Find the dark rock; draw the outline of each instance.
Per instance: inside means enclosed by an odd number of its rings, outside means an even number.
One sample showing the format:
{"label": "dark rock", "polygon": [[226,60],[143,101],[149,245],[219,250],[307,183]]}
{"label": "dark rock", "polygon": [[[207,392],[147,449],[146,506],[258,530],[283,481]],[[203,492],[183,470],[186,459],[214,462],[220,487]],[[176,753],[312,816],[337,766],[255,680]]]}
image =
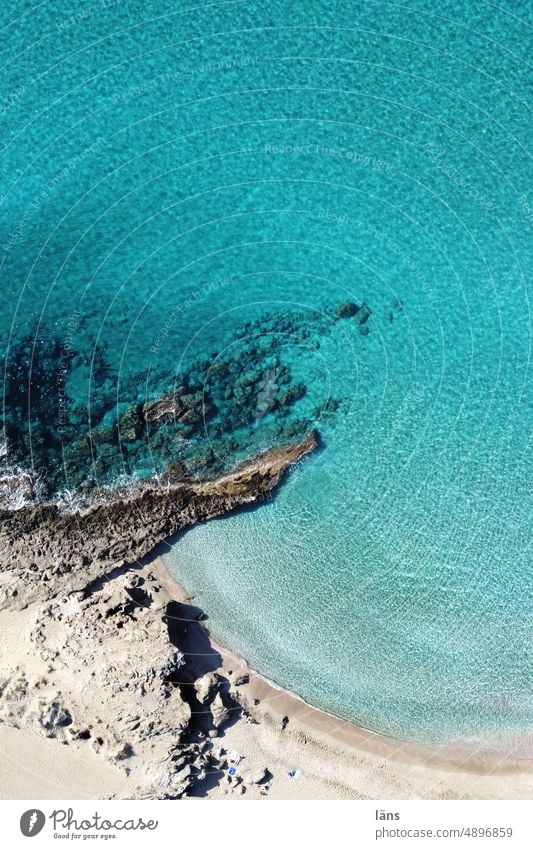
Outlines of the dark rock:
{"label": "dark rock", "polygon": [[371,310],[366,303],[363,303],[357,311],[355,316],[356,320],[359,324],[365,324],[371,316]]}
{"label": "dark rock", "polygon": [[39,721],[42,727],[48,732],[52,733],[58,728],[70,725],[72,722],[72,717],[69,711],[65,708],[61,706],[59,702],[55,701],[48,706],[43,708],[39,716]]}
{"label": "dark rock", "polygon": [[341,318],[354,317],[360,308],[355,303],[351,302],[345,302],[339,306],[336,311],[336,315]]}
{"label": "dark rock", "polygon": [[279,398],[279,404],[282,405],[292,404],[303,397],[306,392],[306,386],[301,382],[290,387],[282,393]]}
{"label": "dark rock", "polygon": [[126,410],[119,419],[118,426],[119,435],[120,439],[125,439],[130,441],[134,441],[140,437],[144,430],[143,406],[139,404],[131,407]]}

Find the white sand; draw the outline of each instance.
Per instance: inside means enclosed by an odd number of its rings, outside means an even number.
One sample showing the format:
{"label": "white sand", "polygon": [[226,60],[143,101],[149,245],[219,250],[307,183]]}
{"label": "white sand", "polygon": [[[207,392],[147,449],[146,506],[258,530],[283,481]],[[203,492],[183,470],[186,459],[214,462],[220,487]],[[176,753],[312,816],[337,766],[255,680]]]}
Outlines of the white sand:
{"label": "white sand", "polygon": [[27,730],[0,725],[0,799],[96,799],[124,792],[128,780],[122,772],[105,762],[87,746],[75,748],[63,746],[56,741],[34,734]]}

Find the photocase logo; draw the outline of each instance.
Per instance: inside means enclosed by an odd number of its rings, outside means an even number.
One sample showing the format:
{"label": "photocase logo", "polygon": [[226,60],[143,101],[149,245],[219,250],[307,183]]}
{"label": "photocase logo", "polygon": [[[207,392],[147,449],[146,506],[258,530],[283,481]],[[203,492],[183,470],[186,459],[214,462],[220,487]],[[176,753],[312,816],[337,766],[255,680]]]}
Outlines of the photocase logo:
{"label": "photocase logo", "polygon": [[23,835],[27,837],[33,837],[40,833],[44,826],[46,819],[45,815],[40,809],[30,809],[23,813],[20,819],[20,828]]}

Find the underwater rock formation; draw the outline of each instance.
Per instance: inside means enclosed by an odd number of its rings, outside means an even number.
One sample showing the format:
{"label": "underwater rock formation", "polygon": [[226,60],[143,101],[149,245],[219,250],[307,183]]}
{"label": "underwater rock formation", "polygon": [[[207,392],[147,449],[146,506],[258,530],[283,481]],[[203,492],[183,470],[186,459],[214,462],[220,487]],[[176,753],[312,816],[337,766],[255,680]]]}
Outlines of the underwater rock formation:
{"label": "underwater rock formation", "polygon": [[[311,374],[313,354],[336,325],[335,308],[331,314],[300,310],[269,311],[231,331],[219,349],[182,364],[177,373],[152,368],[146,373],[122,374],[113,363],[113,351],[100,340],[96,346],[78,330],[76,350],[69,339],[57,340],[57,329],[40,326],[12,345],[6,355],[4,375],[5,415],[0,453],[0,488],[14,508],[30,501],[33,487],[36,499],[50,501],[76,498],[81,493],[90,494],[102,487],[114,487],[118,480],[160,478],[171,464],[182,463],[190,477],[204,478],[226,473],[247,457],[288,442],[303,439],[327,411],[313,405],[298,362],[307,355]],[[348,302],[337,308],[337,316],[354,317],[362,336],[368,332],[364,326],[371,312],[367,305]],[[31,468],[31,486],[20,476]]]}
{"label": "underwater rock formation", "polygon": [[369,306],[365,303],[363,303],[356,312],[355,317],[356,321],[361,325],[365,324],[371,316],[371,310]]}
{"label": "underwater rock formation", "polygon": [[355,316],[359,308],[355,303],[351,302],[345,302],[339,306],[336,311],[336,315],[341,318],[346,318]]}

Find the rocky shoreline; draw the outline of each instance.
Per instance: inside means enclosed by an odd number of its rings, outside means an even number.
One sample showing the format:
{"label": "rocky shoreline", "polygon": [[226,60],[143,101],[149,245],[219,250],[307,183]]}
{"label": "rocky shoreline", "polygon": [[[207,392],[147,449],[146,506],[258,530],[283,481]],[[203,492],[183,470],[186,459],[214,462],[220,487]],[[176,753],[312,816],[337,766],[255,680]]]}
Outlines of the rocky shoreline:
{"label": "rocky shoreline", "polygon": [[285,471],[303,456],[317,447],[318,437],[312,430],[301,442],[268,451],[249,460],[230,473],[212,479],[194,480],[184,477],[182,468],[169,467],[163,476],[141,482],[123,492],[116,490],[94,496],[87,506],[72,510],[51,502],[28,504],[17,510],[0,510],[0,606],[22,608],[31,601],[51,598],[61,592],[80,590],[115,567],[135,562],[153,550],[157,544],[188,526],[223,514],[240,506],[263,500],[279,482]]}
{"label": "rocky shoreline", "polygon": [[169,466],[180,466],[196,479],[218,476],[232,471],[239,462],[275,446],[301,441],[312,428],[332,419],[342,406],[341,399],[332,397],[326,384],[321,398],[309,390],[303,375],[313,373],[321,346],[340,321],[348,338],[368,328],[369,306],[347,303],[331,314],[300,310],[267,312],[229,330],[219,349],[200,352],[171,368],[161,366],[155,353],[143,372],[129,371],[116,362],[116,354],[101,338],[97,346],[80,331],[77,350],[72,339],[56,339],[56,329],[37,327],[10,347],[4,378],[5,407],[0,438],[0,500],[14,509],[34,500],[80,502],[104,488],[114,487],[119,479],[133,481],[162,475]]}
{"label": "rocky shoreline", "polygon": [[[83,509],[67,510],[55,503],[33,504],[0,512],[0,563],[4,611],[23,610],[27,625],[27,645],[4,658],[0,675],[0,722],[78,748],[88,746],[128,777],[128,798],[179,798],[229,767],[222,750],[213,743],[221,728],[235,721],[244,712],[239,700],[239,686],[246,682],[246,676],[226,677],[218,671],[222,661],[201,627],[202,611],[177,601],[165,591],[156,573],[139,561],[161,541],[186,527],[267,497],[289,468],[318,445],[313,431],[298,444],[281,447],[252,458],[229,474],[210,480],[183,480],[170,468],[164,481],[145,480],[130,492],[101,494]],[[242,795],[247,789],[241,776],[232,782]],[[250,775],[251,785],[265,778]],[[195,649],[190,651],[191,630]]]}

